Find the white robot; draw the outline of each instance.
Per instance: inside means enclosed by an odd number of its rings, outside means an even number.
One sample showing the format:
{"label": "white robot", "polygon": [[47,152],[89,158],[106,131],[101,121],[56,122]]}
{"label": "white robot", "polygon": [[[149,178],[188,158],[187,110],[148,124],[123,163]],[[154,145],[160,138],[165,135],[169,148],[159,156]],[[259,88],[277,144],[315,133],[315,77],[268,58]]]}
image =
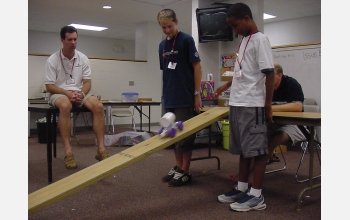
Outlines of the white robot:
{"label": "white robot", "polygon": [[176,118],[175,114],[168,112],[160,119],[160,123],[161,127],[158,131],[159,136],[162,138],[168,136],[172,138],[175,137],[177,130],[176,132],[176,128],[180,130],[181,132],[183,129],[183,122],[181,121],[175,122],[175,118]]}

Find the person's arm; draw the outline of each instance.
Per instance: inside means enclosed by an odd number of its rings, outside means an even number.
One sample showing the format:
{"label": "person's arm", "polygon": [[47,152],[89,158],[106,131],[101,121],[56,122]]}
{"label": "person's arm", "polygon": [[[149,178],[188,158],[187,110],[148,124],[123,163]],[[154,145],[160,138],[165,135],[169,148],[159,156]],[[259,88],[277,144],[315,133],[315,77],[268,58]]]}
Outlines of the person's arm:
{"label": "person's arm", "polygon": [[292,103],[288,103],[279,105],[272,105],[272,111],[275,112],[301,112],[303,108],[303,104],[300,102],[290,102]]}
{"label": "person's arm", "polygon": [[227,90],[231,87],[232,83],[232,79],[231,81],[229,81],[223,85],[219,87],[216,90],[215,88],[214,95],[214,99],[218,99],[218,98],[221,94],[223,92]]}
{"label": "person's arm", "polygon": [[[193,93],[194,93],[196,91],[199,92],[201,91],[201,86],[202,72],[200,62],[193,62],[192,65],[194,69],[194,84],[195,91],[194,90]],[[197,114],[199,114],[202,107],[201,95],[200,94],[195,96],[195,100],[194,107]]]}
{"label": "person's arm", "polygon": [[81,94],[81,98],[82,100],[85,96],[86,95],[88,94],[91,88],[91,79],[83,79],[83,86],[80,93]]}
{"label": "person's arm", "polygon": [[266,77],[266,81],[265,82],[266,86],[266,90],[265,107],[265,113],[266,121],[269,123],[273,123],[272,112],[272,101],[274,89],[274,79],[275,75],[273,71],[265,73]]}
{"label": "person's arm", "polygon": [[82,83],[83,85],[79,94],[81,94],[81,97],[80,95],[81,100],[90,92],[91,86],[91,70],[89,58],[85,57],[85,61],[82,66],[82,78],[83,76]]}

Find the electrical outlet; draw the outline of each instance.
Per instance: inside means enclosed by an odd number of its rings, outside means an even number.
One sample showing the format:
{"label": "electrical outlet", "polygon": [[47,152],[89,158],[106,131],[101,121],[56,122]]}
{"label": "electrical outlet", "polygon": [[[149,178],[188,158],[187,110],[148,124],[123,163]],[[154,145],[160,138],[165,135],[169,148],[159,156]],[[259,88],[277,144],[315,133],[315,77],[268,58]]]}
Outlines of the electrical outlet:
{"label": "electrical outlet", "polygon": [[129,86],[134,86],[134,81],[129,81]]}

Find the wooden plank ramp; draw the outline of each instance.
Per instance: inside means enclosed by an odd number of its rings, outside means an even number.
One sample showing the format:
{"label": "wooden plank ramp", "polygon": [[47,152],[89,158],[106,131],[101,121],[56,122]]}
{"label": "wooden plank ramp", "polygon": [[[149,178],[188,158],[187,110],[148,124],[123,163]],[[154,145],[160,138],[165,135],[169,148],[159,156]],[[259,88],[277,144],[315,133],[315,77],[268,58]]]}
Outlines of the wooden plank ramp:
{"label": "wooden plank ramp", "polygon": [[31,214],[67,197],[87,187],[92,184],[113,174],[149,156],[158,151],[167,147],[192,134],[197,132],[214,123],[228,116],[229,107],[214,107],[184,122],[183,121],[184,127],[183,131],[178,131],[174,138],[161,138],[157,135],[146,140],[106,159],[73,174],[38,190],[28,195],[28,213]]}

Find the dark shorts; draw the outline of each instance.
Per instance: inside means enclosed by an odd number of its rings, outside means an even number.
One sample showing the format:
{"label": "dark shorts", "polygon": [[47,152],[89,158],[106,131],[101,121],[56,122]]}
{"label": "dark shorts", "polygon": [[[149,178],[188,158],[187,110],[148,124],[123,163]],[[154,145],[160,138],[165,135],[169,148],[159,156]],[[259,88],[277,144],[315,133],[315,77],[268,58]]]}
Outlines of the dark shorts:
{"label": "dark shorts", "polygon": [[245,158],[255,157],[256,156],[268,154],[267,127],[265,120],[265,109],[262,107],[236,107],[230,106],[229,117],[230,134],[229,138],[230,138],[229,152],[233,154],[241,155]]}
{"label": "dark shorts", "polygon": [[[176,118],[175,117],[175,122],[180,121],[186,121],[191,118],[195,116],[196,116],[196,114],[193,108],[186,108],[176,109],[172,108],[170,109],[165,109],[165,112],[171,112],[175,114]],[[192,150],[196,136],[196,133],[193,133],[195,134],[189,136],[170,146],[169,147],[169,148],[173,148],[178,152],[183,152],[187,151]]]}

